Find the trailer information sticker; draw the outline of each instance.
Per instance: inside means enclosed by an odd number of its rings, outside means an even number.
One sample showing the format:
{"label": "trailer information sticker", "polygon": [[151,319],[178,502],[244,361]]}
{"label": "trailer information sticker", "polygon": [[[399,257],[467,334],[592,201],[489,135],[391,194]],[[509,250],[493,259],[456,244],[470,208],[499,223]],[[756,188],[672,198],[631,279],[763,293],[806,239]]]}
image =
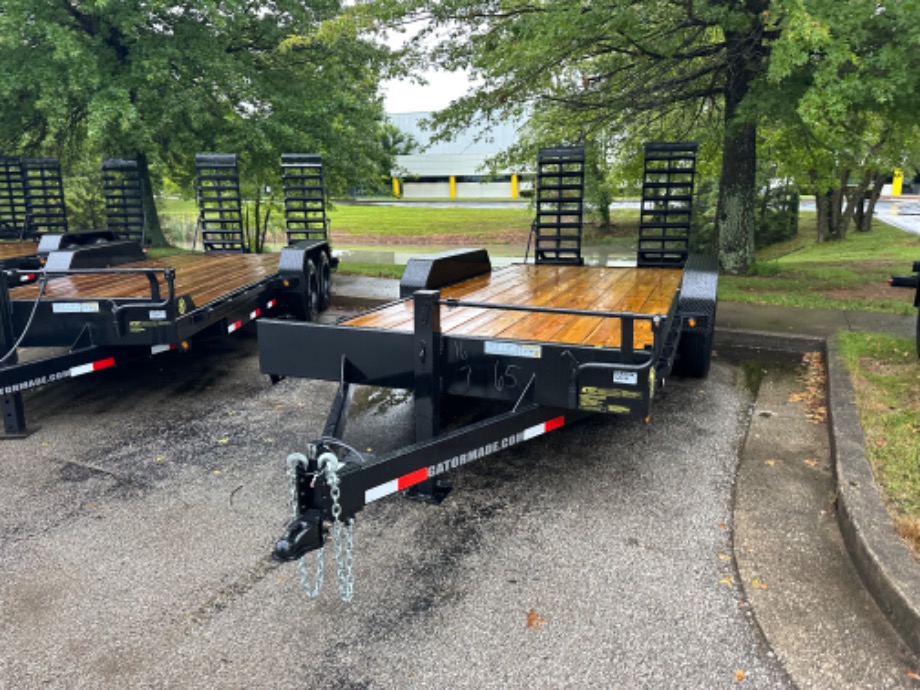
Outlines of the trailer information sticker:
{"label": "trailer information sticker", "polygon": [[53,313],[99,313],[99,304],[96,302],[65,302],[63,303],[52,303],[52,309]]}
{"label": "trailer information sticker", "polygon": [[485,354],[496,355],[520,357],[524,358],[537,359],[541,358],[542,354],[541,346],[508,342],[487,341],[484,345],[484,350]]}
{"label": "trailer information sticker", "polygon": [[638,382],[638,375],[636,372],[614,371],[613,376],[613,381],[615,384],[636,385]]}
{"label": "trailer information sticker", "polygon": [[630,408],[622,403],[627,400],[640,400],[642,396],[639,392],[627,389],[609,388],[601,388],[590,386],[582,386],[579,391],[579,409],[598,412],[621,414],[626,414],[630,413]]}

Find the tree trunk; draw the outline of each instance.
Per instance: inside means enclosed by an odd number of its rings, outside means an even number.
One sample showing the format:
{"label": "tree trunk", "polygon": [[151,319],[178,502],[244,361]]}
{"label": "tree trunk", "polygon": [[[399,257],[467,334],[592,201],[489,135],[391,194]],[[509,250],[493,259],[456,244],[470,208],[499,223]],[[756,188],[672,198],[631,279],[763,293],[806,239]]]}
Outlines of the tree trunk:
{"label": "tree trunk", "polygon": [[145,227],[144,231],[146,240],[149,245],[156,247],[164,247],[168,245],[160,224],[153,194],[153,190],[150,178],[148,159],[145,153],[139,151],[136,156],[141,187],[142,203]]}
{"label": "tree trunk", "polygon": [[871,188],[864,212],[857,221],[857,231],[863,232],[867,232],[871,231],[875,207],[885,183],[885,178],[876,172],[873,180],[871,184]]}
{"label": "tree trunk", "polygon": [[830,214],[831,202],[829,193],[822,191],[815,191],[815,199],[817,218],[817,224],[816,243],[822,243],[828,239],[830,235]]}
{"label": "tree trunk", "polygon": [[756,192],[756,124],[739,119],[739,107],[749,90],[754,73],[762,58],[751,46],[759,43],[760,26],[756,25],[746,32],[725,31],[728,68],[724,97],[725,107],[722,166],[716,220],[716,231],[719,263],[725,273],[737,275],[746,273],[754,260],[754,239]]}

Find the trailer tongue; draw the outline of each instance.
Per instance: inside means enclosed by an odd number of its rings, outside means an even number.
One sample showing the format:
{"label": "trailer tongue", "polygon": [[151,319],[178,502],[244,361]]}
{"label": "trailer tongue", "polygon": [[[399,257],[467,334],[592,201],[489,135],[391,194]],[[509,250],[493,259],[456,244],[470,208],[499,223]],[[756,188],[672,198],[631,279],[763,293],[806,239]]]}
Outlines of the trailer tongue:
{"label": "trailer tongue", "polygon": [[[367,504],[400,491],[420,500],[439,503],[450,489],[447,473],[599,412],[649,419],[653,399],[675,368],[699,377],[708,372],[716,304],[717,264],[709,257],[686,256],[695,146],[683,144],[649,146],[642,214],[649,220],[638,267],[585,266],[580,253],[580,185],[573,185],[569,168],[580,165],[580,151],[552,149],[558,165],[539,165],[537,201],[544,214],[552,198],[563,212],[577,208],[579,236],[574,239],[567,219],[552,218],[552,234],[537,226],[536,264],[517,264],[494,271],[484,250],[463,250],[410,260],[401,283],[401,300],[333,325],[267,319],[259,323],[260,367],[265,374],[338,381],[339,387],[321,436],[287,459],[293,519],[274,548],[276,560],[299,560],[305,593],[318,596],[323,572],[322,547],[331,536],[335,549],[340,597],[347,602],[353,596],[352,533],[355,515]],[[343,441],[351,391],[356,384],[409,389],[414,393],[416,443],[384,455],[370,458]],[[442,403],[447,395],[504,403],[505,410],[480,422],[441,431]],[[679,206],[686,222],[673,220]],[[312,566],[305,558],[316,551]],[[559,243],[566,251],[551,251]]]}

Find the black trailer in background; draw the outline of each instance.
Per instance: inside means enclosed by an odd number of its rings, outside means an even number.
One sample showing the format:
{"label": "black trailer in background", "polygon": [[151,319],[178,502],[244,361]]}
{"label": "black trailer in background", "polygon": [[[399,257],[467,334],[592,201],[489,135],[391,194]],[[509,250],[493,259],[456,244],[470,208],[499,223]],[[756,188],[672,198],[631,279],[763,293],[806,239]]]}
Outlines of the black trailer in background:
{"label": "black trailer in background", "polygon": [[889,284],[894,287],[910,288],[915,290],[914,301],[914,305],[918,310],[915,338],[918,357],[920,357],[920,260],[913,263],[912,270],[915,274],[911,276],[892,276],[889,280]]}
{"label": "black trailer in background", "polygon": [[[300,567],[305,590],[311,597],[319,593],[323,545],[331,534],[336,549],[340,595],[346,601],[352,597],[351,534],[354,516],[367,504],[403,489],[418,499],[439,503],[450,488],[445,479],[449,471],[600,412],[649,419],[654,398],[674,370],[699,378],[709,373],[718,273],[715,258],[689,255],[690,214],[696,150],[695,143],[648,144],[642,208],[643,227],[636,267],[586,266],[581,255],[584,150],[577,146],[540,151],[537,181],[537,217],[532,228],[535,261],[494,270],[485,250],[463,250],[409,260],[400,285],[401,300],[332,325],[268,319],[259,323],[260,367],[265,374],[337,381],[339,389],[320,437],[287,459],[293,519],[274,550],[277,560],[296,560],[315,550],[317,580],[311,584],[306,560]],[[408,389],[414,393],[416,443],[375,458],[351,448],[344,438],[348,406],[355,384]],[[444,399],[447,395],[491,401],[506,408],[499,414],[463,427],[442,431]]]}
{"label": "black trailer in background", "polygon": [[[231,334],[249,322],[266,315],[291,316],[301,320],[312,320],[322,304],[329,304],[317,276],[333,263],[326,237],[295,241],[276,255],[250,254],[244,242],[236,158],[233,154],[203,154],[196,157],[200,219],[206,251],[153,259],[147,258],[132,229],[138,226],[130,195],[137,191],[130,181],[109,180],[119,188],[113,214],[124,218],[125,240],[110,231],[96,241],[67,246],[53,246],[35,283],[11,288],[0,280],[0,390],[6,438],[28,435],[22,393],[46,384],[118,366],[164,352],[188,350],[198,339]],[[108,169],[113,178],[131,170],[121,163]],[[54,245],[62,235],[44,235],[42,242]],[[20,352],[29,347],[40,355],[21,359]],[[14,284],[21,271],[6,271]]]}

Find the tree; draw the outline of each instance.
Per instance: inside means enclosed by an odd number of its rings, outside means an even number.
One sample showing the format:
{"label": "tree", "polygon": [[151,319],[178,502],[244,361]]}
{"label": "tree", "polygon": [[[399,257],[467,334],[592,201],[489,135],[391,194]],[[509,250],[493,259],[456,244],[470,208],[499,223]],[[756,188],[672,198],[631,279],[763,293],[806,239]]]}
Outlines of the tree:
{"label": "tree", "polygon": [[874,206],[887,176],[896,168],[913,169],[920,160],[920,77],[915,66],[920,40],[915,29],[920,18],[920,8],[916,2],[878,3],[873,0],[850,0],[844,3],[786,0],[783,9],[785,29],[774,45],[767,77],[757,88],[756,102],[762,105],[765,141],[784,164],[784,173],[796,177],[801,185],[815,195],[818,214],[818,241],[843,238],[854,221],[858,230],[869,231]]}
{"label": "tree", "polygon": [[[780,27],[768,19],[769,0],[677,0],[584,2],[511,0],[380,0],[356,8],[388,28],[414,19],[428,22],[414,42],[424,57],[447,69],[468,68],[476,85],[472,94],[460,99],[435,119],[444,137],[462,128],[473,117],[485,122],[555,112],[574,134],[586,137],[593,133],[656,132],[658,124],[672,117],[717,118],[723,123],[723,151],[718,218],[718,250],[724,270],[743,273],[753,259],[752,237],[756,160],[756,124],[742,106],[769,59],[769,42],[777,36]],[[433,51],[424,47],[433,40],[437,41]]]}
{"label": "tree", "polygon": [[[7,105],[0,114],[0,146],[5,153],[49,153],[66,161],[104,154],[136,158],[148,183],[158,170],[177,180],[189,180],[194,152],[228,150],[239,153],[247,171],[261,182],[276,176],[280,151],[322,152],[329,168],[327,179],[335,189],[374,175],[379,145],[375,134],[382,117],[382,103],[377,95],[378,63],[387,52],[353,35],[321,36],[322,21],[333,19],[341,8],[338,0],[211,0],[111,2],[88,0],[5,0],[0,8],[0,96]],[[162,243],[152,199],[152,185],[147,184],[146,216],[154,223],[148,233]]]}

